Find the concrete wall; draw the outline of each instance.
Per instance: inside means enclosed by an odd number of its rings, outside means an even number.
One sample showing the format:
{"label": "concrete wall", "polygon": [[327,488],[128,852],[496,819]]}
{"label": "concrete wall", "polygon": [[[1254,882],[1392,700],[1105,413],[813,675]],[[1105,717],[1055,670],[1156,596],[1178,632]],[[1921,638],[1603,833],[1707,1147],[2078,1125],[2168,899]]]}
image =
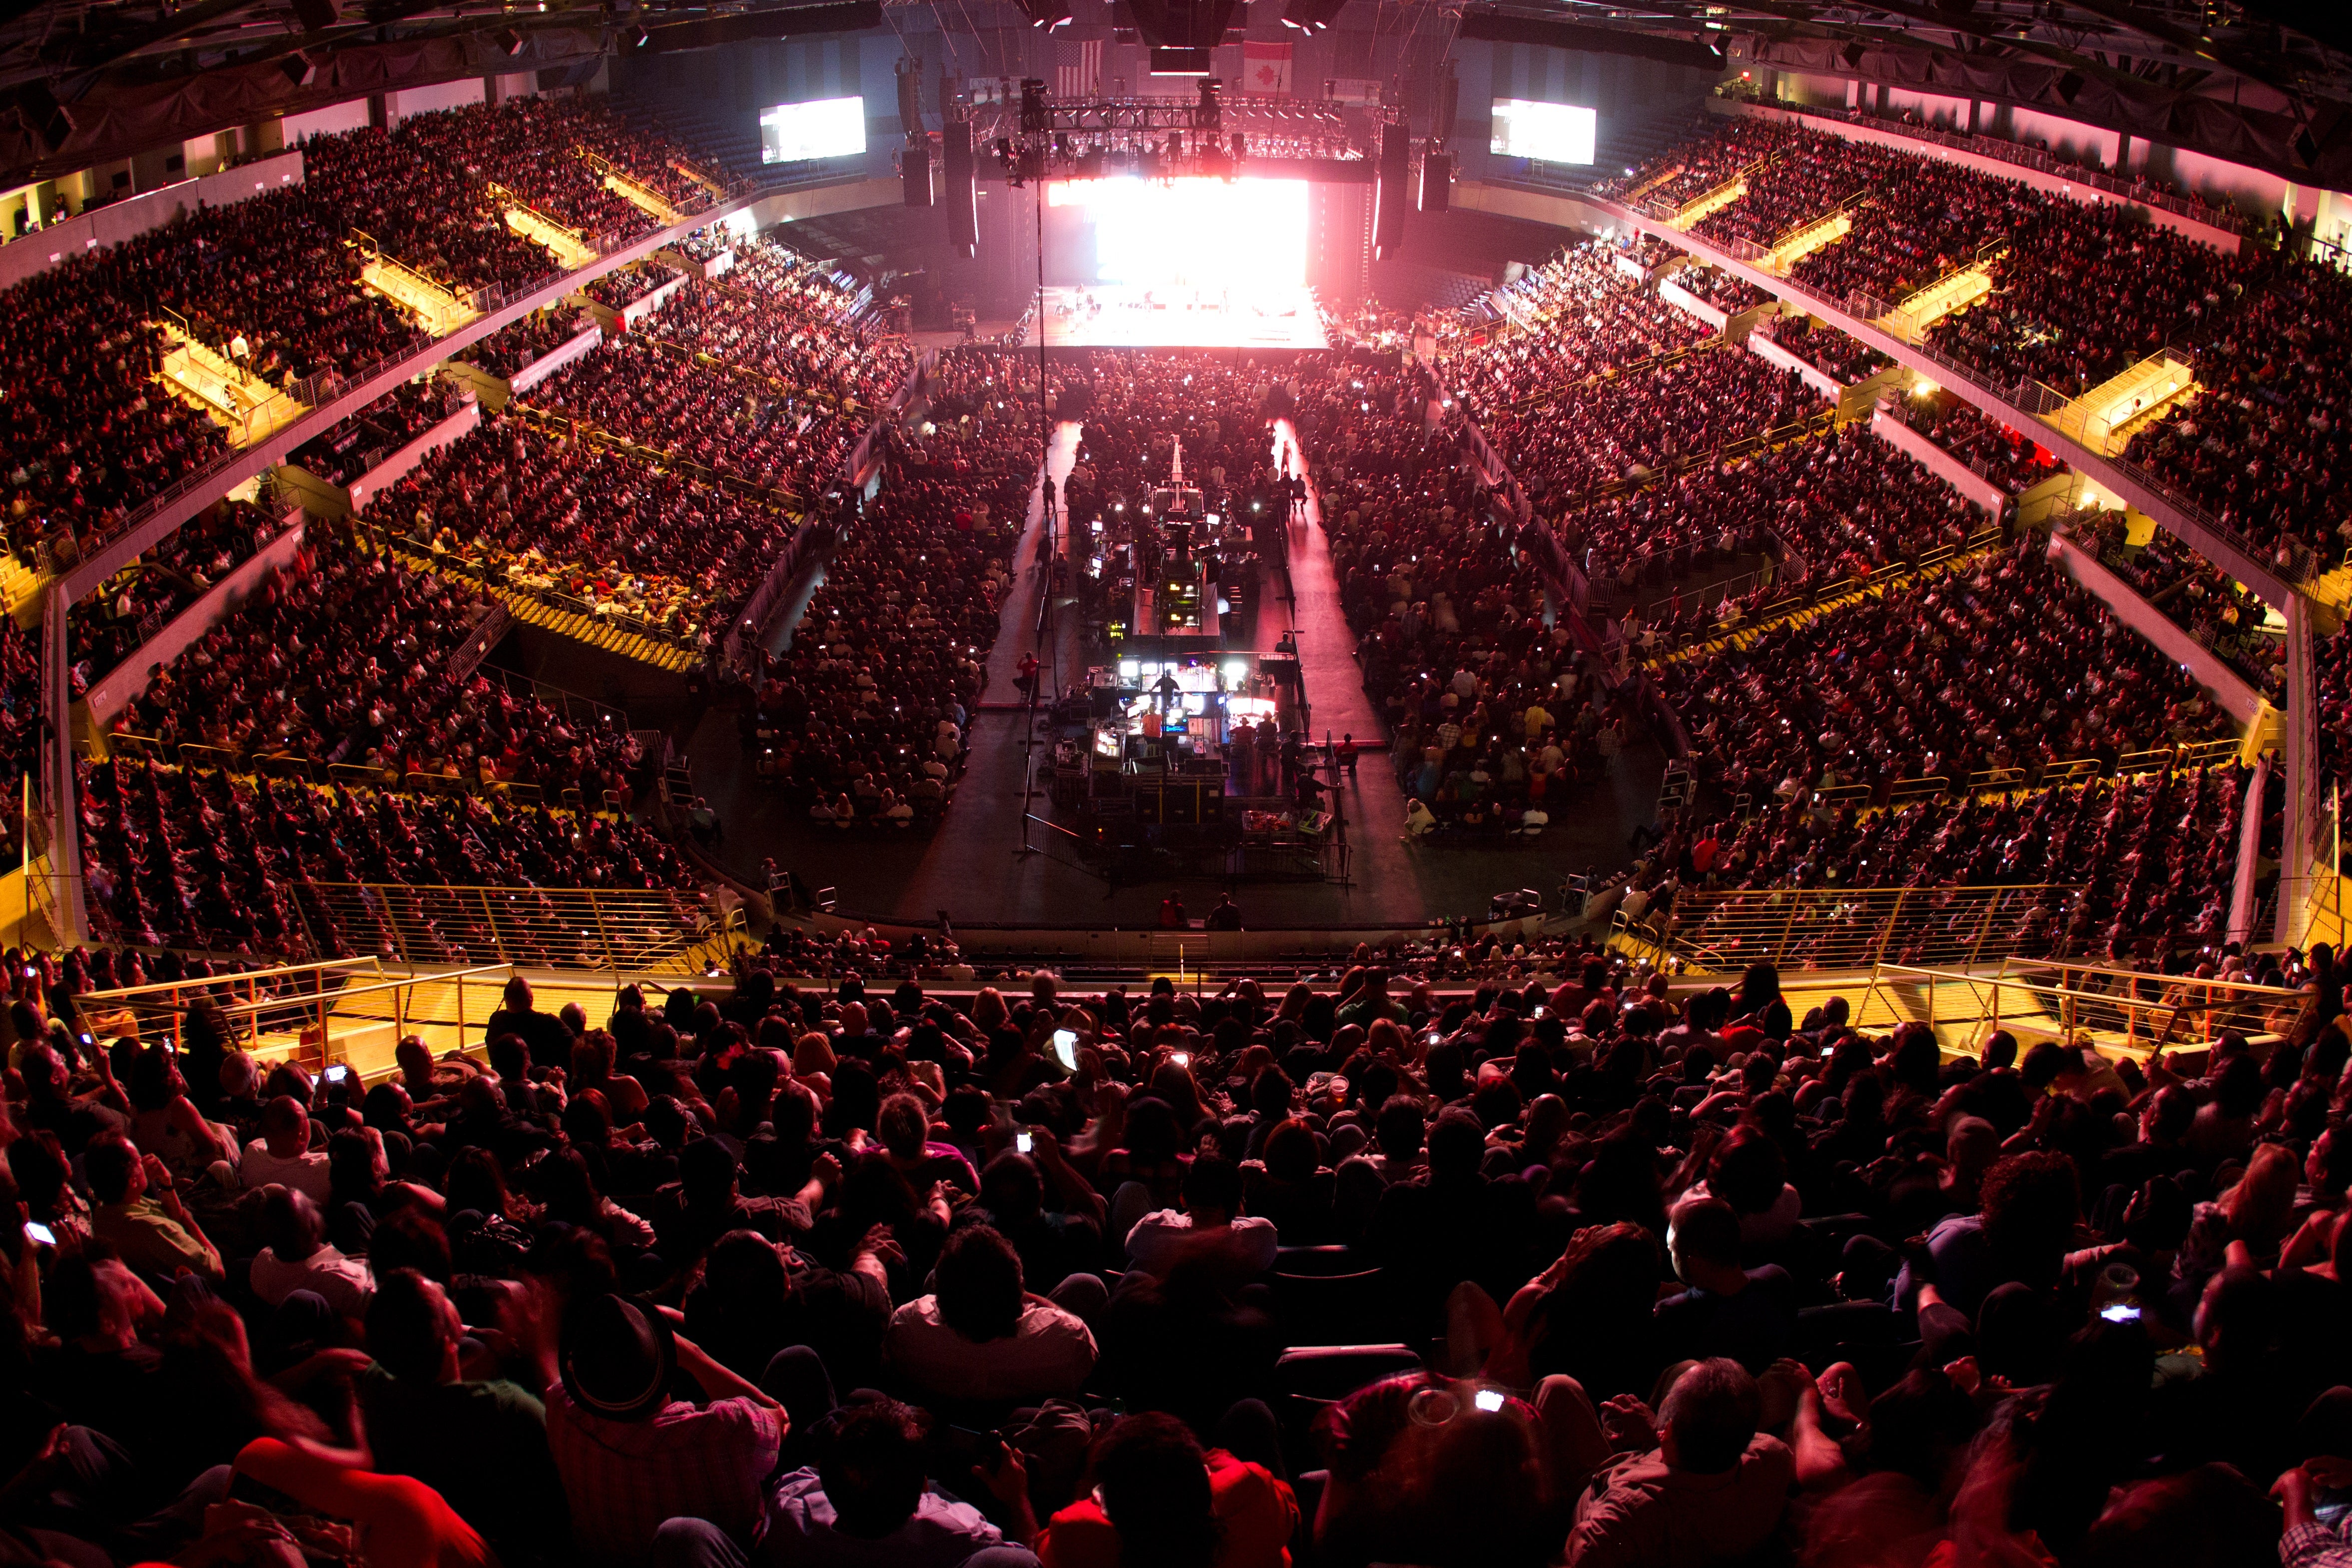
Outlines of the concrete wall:
{"label": "concrete wall", "polygon": [[2010,497],[2005,490],[1967,466],[1965,463],[1916,431],[1882,411],[1873,415],[1872,433],[1916,460],[1975,504],[1998,517]]}
{"label": "concrete wall", "polygon": [[2130,585],[2070,541],[2053,534],[2048,556],[2120,619],[2193,676],[2242,727],[2253,722],[2263,706],[2259,693],[2217,655],[2196,642],[2187,631],[2144,600]]}
{"label": "concrete wall", "polygon": [[487,102],[487,93],[484,80],[478,77],[384,94],[387,127],[419,114]]}
{"label": "concrete wall", "polygon": [[1746,340],[1746,348],[1768,362],[1783,369],[1795,371],[1806,383],[1832,400],[1837,400],[1844,389],[1842,384],[1811,363],[1793,354],[1762,333],[1750,333]]}
{"label": "concrete wall", "polygon": [[299,519],[181,612],[110,672],[91,685],[81,704],[93,732],[105,734],[122,709],[145,688],[149,671],[156,664],[167,664],[243,601],[268,572],[291,561],[301,546],[305,529]]}
{"label": "concrete wall", "polygon": [[478,427],[482,413],[478,401],[467,401],[457,413],[446,417],[362,475],[349,486],[349,506],[354,511],[364,506],[367,497],[394,484],[428,454],[454,442]]}
{"label": "concrete wall", "polygon": [[[592,325],[565,342],[517,372],[508,381],[509,395],[526,392],[543,382],[558,371],[591,351],[605,340],[600,326]],[[493,403],[493,407],[504,407],[501,402]]]}
{"label": "concrete wall", "polygon": [[61,263],[69,256],[116,245],[168,224],[203,206],[224,206],[303,180],[301,153],[295,152],[168,186],[101,207],[0,247],[0,288],[5,288]]}
{"label": "concrete wall", "polygon": [[362,98],[283,118],[278,127],[285,145],[296,145],[310,136],[347,132],[365,129],[369,123],[369,105],[366,99]]}

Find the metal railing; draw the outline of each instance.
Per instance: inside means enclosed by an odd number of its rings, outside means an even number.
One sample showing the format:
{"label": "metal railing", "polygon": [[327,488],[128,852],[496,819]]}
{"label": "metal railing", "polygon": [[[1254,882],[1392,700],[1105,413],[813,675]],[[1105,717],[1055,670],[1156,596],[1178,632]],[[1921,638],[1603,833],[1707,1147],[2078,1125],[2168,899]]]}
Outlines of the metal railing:
{"label": "metal railing", "polygon": [[[726,967],[743,922],[740,906],[714,894],[658,889],[570,889],[302,882],[283,883],[302,926],[298,936],[288,938],[281,956],[300,964],[369,958],[421,968],[491,963],[541,968],[686,974]],[[103,904],[91,904],[92,935],[114,946],[142,946],[137,933],[119,927]]]}
{"label": "metal railing", "polygon": [[1614,919],[1614,936],[1627,946],[1678,967],[1726,971],[1769,962],[1786,972],[1811,970],[1860,971],[1888,962],[1969,967],[2003,959],[2043,940],[2055,920],[2034,921],[2035,911],[2056,912],[2082,890],[2076,885],[2032,885],[1682,891],[1664,913],[1650,909],[1636,920],[1620,909]]}
{"label": "metal railing", "polygon": [[2012,955],[1991,975],[1896,963],[1877,964],[1853,1019],[1858,1028],[1887,1028],[1908,1018],[1927,1022],[1951,1046],[1974,1046],[1995,1030],[2007,1030],[2027,1045],[2042,1038],[2090,1043],[2105,1054],[2144,1057],[2162,1049],[2200,1050],[2231,1031],[2255,1041],[2271,1041],[2291,1031],[2305,1003],[2298,990]]}

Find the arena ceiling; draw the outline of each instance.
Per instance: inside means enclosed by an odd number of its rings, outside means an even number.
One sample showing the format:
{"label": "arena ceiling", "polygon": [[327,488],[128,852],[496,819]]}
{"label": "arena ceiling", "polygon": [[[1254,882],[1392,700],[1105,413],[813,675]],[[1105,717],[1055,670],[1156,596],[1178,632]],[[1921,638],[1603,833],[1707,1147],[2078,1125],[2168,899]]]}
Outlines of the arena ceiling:
{"label": "arena ceiling", "polygon": [[1598,0],[1516,0],[1473,8],[1465,34],[1515,22],[1626,30],[1649,38],[1721,47],[1727,66],[1798,70],[2033,108],[2342,188],[2352,176],[2352,6],[2332,0],[1740,0],[1630,5]]}
{"label": "arena ceiling", "polygon": [[[1639,55],[1839,76],[2032,107],[2342,188],[2352,188],[2352,7],[2338,0],[1664,0],[1635,5],[1601,0],[1341,0],[1347,26],[1383,11],[1439,8],[1462,15],[1461,37],[1516,37]],[[879,26],[882,0],[0,0],[0,182],[68,172],[162,143],[355,96],[475,75],[519,71],[588,71],[607,52],[704,47],[756,37]],[[1022,0],[936,6],[943,24],[997,21]],[[1267,13],[1307,4],[1329,14],[1335,0],[1259,0]],[[1160,0],[1171,11],[1216,0]]]}

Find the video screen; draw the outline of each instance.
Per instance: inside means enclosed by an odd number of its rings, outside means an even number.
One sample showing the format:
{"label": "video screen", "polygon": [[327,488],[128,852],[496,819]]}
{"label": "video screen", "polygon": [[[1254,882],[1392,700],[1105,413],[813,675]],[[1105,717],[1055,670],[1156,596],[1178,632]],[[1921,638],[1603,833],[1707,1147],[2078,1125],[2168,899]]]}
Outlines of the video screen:
{"label": "video screen", "polygon": [[767,165],[862,154],[866,150],[866,113],[862,96],[780,104],[761,111],[761,162]]}
{"label": "video screen", "polygon": [[1493,101],[1490,153],[1550,162],[1590,165],[1594,162],[1597,120],[1595,110],[1572,105],[1498,98]]}
{"label": "video screen", "polygon": [[[1047,248],[1057,257],[1094,259],[1092,274],[1061,277],[1061,283],[1199,287],[1251,295],[1266,288],[1296,288],[1306,280],[1308,202],[1305,181],[1244,177],[1235,181],[1190,177],[1161,181],[1129,177],[1053,182],[1046,190],[1056,232]],[[1065,228],[1067,214],[1077,221]]]}

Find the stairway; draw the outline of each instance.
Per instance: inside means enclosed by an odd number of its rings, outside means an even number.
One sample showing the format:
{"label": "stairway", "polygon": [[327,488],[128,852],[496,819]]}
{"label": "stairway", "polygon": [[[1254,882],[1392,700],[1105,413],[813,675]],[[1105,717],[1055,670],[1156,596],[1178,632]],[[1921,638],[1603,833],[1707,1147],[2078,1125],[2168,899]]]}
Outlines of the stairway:
{"label": "stairway", "polygon": [[23,630],[37,630],[42,618],[44,594],[51,580],[26,568],[12,551],[0,556],[0,604]]}
{"label": "stairway", "polygon": [[389,256],[377,256],[364,264],[360,281],[414,315],[425,330],[436,338],[445,336],[478,319],[480,313],[463,299]]}

